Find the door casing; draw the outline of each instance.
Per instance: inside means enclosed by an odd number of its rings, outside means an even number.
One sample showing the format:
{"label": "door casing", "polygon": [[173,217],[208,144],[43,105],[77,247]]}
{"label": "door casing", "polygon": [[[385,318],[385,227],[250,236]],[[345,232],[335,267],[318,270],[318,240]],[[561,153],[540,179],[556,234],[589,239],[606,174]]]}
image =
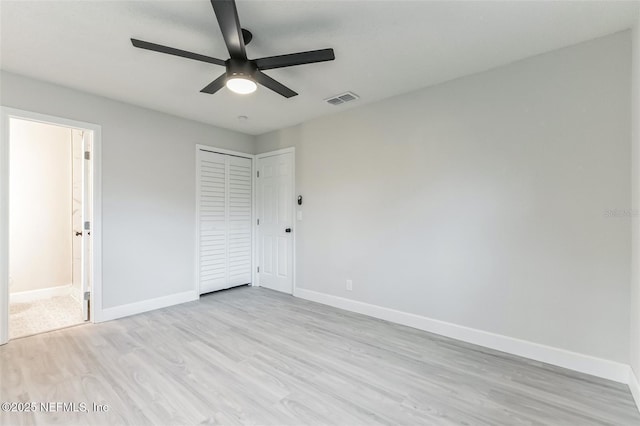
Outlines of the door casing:
{"label": "door casing", "polygon": [[13,118],[84,130],[93,133],[91,157],[90,161],[92,170],[92,208],[93,222],[91,226],[91,263],[91,273],[92,277],[90,322],[101,322],[102,314],[102,256],[101,161],[101,126],[96,124],[7,107],[0,106],[0,127],[3,131],[0,135],[0,345],[8,342],[9,310],[9,173],[10,120]]}
{"label": "door casing", "polygon": [[[251,213],[252,222],[251,233],[251,257],[252,259],[251,286],[257,286],[256,281],[257,277],[256,254],[256,211],[255,206],[256,202],[255,193],[256,186],[255,175],[255,167],[256,161],[254,155],[231,150],[217,148],[209,145],[196,144],[195,159],[196,163],[195,167],[196,191],[197,195],[200,191],[200,169],[199,152],[203,151],[246,158],[251,159],[251,172],[253,177],[251,180]],[[196,197],[195,220],[196,227],[195,240],[195,256],[194,273],[195,281],[194,285],[195,293],[199,299],[200,295],[200,246],[200,218],[199,201]]]}

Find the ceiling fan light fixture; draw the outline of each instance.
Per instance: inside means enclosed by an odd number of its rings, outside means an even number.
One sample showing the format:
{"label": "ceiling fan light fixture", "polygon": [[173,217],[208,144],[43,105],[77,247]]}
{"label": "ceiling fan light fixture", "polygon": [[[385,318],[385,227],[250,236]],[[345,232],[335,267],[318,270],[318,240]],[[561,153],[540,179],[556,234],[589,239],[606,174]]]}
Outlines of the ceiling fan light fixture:
{"label": "ceiling fan light fixture", "polygon": [[228,78],[226,82],[227,88],[235,93],[240,94],[249,94],[255,92],[257,88],[257,84],[251,79],[245,76],[234,76]]}
{"label": "ceiling fan light fixture", "polygon": [[255,92],[259,84],[286,98],[290,98],[299,94],[265,74],[261,71],[320,62],[331,61],[335,59],[334,50],[330,48],[252,59],[247,59],[246,46],[251,40],[253,36],[250,31],[240,27],[236,4],[236,0],[210,0],[229,55],[229,59],[224,60],[184,50],[131,38],[131,42],[134,47],[149,50],[226,67],[226,72],[218,77],[199,92],[210,94],[216,93],[226,85],[231,91],[240,94],[247,94]]}

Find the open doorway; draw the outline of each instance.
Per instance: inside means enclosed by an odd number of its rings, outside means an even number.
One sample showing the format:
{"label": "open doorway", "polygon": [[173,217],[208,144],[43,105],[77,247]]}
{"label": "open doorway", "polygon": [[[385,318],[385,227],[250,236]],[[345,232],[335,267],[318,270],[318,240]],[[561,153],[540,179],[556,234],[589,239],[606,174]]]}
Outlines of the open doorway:
{"label": "open doorway", "polygon": [[89,320],[90,310],[92,249],[91,238],[92,206],[92,186],[91,154],[93,131],[84,129],[11,117],[9,121],[9,175],[8,206],[9,231],[8,252],[9,296],[8,337],[12,339],[81,324]]}

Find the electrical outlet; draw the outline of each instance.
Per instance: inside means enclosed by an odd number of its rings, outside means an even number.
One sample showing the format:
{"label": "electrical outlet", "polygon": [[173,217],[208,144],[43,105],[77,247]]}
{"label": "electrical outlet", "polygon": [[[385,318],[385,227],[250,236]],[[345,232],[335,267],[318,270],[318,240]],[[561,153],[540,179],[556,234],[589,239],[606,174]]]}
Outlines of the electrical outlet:
{"label": "electrical outlet", "polygon": [[353,289],[353,281],[351,280],[346,280],[346,290],[348,291],[352,291]]}

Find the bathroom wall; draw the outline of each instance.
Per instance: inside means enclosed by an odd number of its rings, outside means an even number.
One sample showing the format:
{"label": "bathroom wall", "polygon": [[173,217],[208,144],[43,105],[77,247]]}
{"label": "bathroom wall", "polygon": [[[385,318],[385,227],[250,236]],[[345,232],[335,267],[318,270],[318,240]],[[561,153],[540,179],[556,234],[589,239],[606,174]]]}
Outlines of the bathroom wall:
{"label": "bathroom wall", "polygon": [[70,286],[72,279],[72,204],[71,129],[16,119],[10,119],[10,230],[9,253],[10,293],[14,293],[39,290],[61,286]]}

